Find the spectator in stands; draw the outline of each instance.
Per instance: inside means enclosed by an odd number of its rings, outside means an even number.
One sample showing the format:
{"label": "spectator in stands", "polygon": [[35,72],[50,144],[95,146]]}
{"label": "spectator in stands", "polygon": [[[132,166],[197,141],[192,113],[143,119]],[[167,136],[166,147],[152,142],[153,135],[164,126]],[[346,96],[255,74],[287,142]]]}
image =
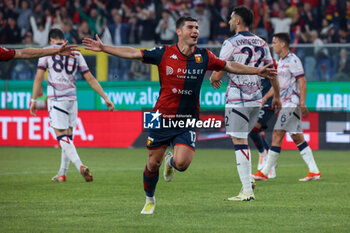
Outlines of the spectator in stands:
{"label": "spectator in stands", "polygon": [[139,31],[138,20],[136,16],[129,18],[129,26],[130,24],[129,31],[128,44],[139,44],[140,42]]}
{"label": "spectator in stands", "polygon": [[210,33],[211,17],[210,11],[206,9],[205,4],[202,2],[197,3],[195,6],[191,11],[191,16],[196,19],[198,20],[198,24],[200,33],[198,39],[198,44],[208,44],[209,42]]}
{"label": "spectator in stands", "polygon": [[79,40],[79,37],[77,31],[73,29],[72,20],[68,18],[68,19],[63,20],[62,30],[64,34],[65,40],[68,40],[70,44],[77,44]]}
{"label": "spectator in stands", "polygon": [[320,3],[319,5],[320,0],[301,0],[302,5],[303,4],[308,3],[311,5],[311,10],[314,15],[315,15],[317,20],[319,20],[319,15],[318,10],[320,6],[319,7]]}
{"label": "spectator in stands", "polygon": [[211,24],[212,28],[211,34],[212,36],[213,42],[221,45],[229,36],[231,34],[228,22],[229,22],[231,16],[232,10],[231,4],[229,0],[220,0],[220,4],[215,4],[213,1],[210,7],[210,11],[212,18]]}
{"label": "spectator in stands", "polygon": [[[347,27],[345,25],[344,27],[340,27],[339,32],[340,39],[340,43],[350,43],[350,35]],[[349,23],[348,25],[350,25]]]}
{"label": "spectator in stands", "polygon": [[130,26],[129,24],[125,23],[122,22],[122,16],[117,12],[115,12],[113,18],[113,23],[108,25],[108,28],[110,32],[112,39],[114,45],[119,46],[117,45],[127,44],[128,40],[128,29]]}
{"label": "spectator in stands", "polygon": [[137,5],[136,8],[138,20],[140,24],[141,28],[140,42],[142,46],[149,47],[153,47],[155,43],[155,29],[156,25],[155,20],[155,7],[154,3],[150,1],[146,1],[146,3],[142,5]]}
{"label": "spectator in stands", "polygon": [[328,41],[329,40],[330,32],[333,26],[333,25],[328,23],[327,19],[324,18],[322,21],[322,27],[320,33],[320,37],[325,43],[325,41],[329,42],[332,40]]}
{"label": "spectator in stands", "polygon": [[97,32],[96,27],[97,18],[101,13],[101,11],[99,7],[95,8],[91,8],[89,12],[89,15],[85,13],[80,5],[79,1],[75,1],[74,5],[76,9],[79,13],[80,17],[88,23],[89,29],[94,36]]}
{"label": "spectator in stands", "polygon": [[269,26],[268,22],[269,16],[269,8],[265,0],[254,0],[253,9],[255,19],[253,27],[256,29],[256,34],[260,36],[264,36],[264,37],[268,38],[268,32]]}
{"label": "spectator in stands", "polygon": [[324,49],[324,44],[322,40],[318,37],[318,34],[316,30],[314,30],[309,33],[310,35],[310,41],[314,46],[314,55],[319,59],[327,59],[329,55],[328,51],[325,47]]}
{"label": "spectator in stands", "polygon": [[326,18],[329,22],[329,23],[333,24],[336,31],[339,29],[340,20],[339,13],[339,8],[337,2],[337,0],[330,0],[328,5],[326,9]]}
{"label": "spectator in stands", "polygon": [[334,81],[350,81],[350,61],[349,57],[348,52],[346,49],[342,48],[340,52],[340,55],[337,68],[337,73],[334,78]]}
{"label": "spectator in stands", "polygon": [[178,16],[181,16],[187,14],[187,15],[190,14],[190,10],[193,6],[193,5],[192,1],[188,0],[175,0],[173,5],[173,9],[172,10],[176,12]]}
{"label": "spectator in stands", "polygon": [[51,18],[51,22],[53,22],[54,18],[54,10],[51,6],[47,6],[49,7],[45,8],[44,12],[44,16],[43,18],[37,19],[36,23],[37,21],[37,23],[41,21],[43,20],[41,19],[45,19],[48,20],[46,19]]}
{"label": "spectator in stands", "polygon": [[[35,5],[33,10],[32,15],[35,19],[36,22],[38,20],[44,18],[45,14],[41,4],[36,4],[38,5]],[[29,21],[29,18],[28,19]]]}
{"label": "spectator in stands", "polygon": [[19,27],[18,29],[16,18],[13,16],[9,16],[7,20],[7,24],[1,33],[0,33],[4,39],[4,43],[7,44],[17,44],[21,42],[22,40],[22,39]]}
{"label": "spectator in stands", "polygon": [[82,23],[78,25],[78,30],[77,28],[78,36],[78,44],[81,44],[83,39],[83,38],[87,37],[91,37],[92,35],[90,30],[89,27],[88,23],[85,21],[82,22]]}
{"label": "spectator in stands", "polygon": [[23,0],[20,5],[22,5],[19,7],[18,5],[19,1],[16,1],[16,6],[15,11],[18,15],[17,22],[17,24],[21,31],[21,35],[22,37],[25,33],[25,32],[29,31],[30,27],[29,23],[28,23],[30,15],[32,14],[32,10],[29,7],[29,2],[28,4],[27,0]]}
{"label": "spectator in stands", "polygon": [[159,22],[156,29],[156,33],[159,34],[161,40],[161,44],[172,44],[176,34],[176,28],[175,21],[171,15],[171,12],[168,10],[163,10],[162,14],[162,18]]}
{"label": "spectator in stands", "polygon": [[171,14],[171,15],[174,19],[175,21],[178,17],[178,14],[176,13],[173,1],[169,0],[161,0],[161,12],[163,12],[163,10],[168,10]]}
{"label": "spectator in stands", "polygon": [[279,13],[281,10],[281,8],[278,2],[273,2],[272,7],[270,14],[271,19],[272,18],[276,18],[279,17]]}
{"label": "spectator in stands", "polygon": [[22,43],[27,46],[29,47],[33,47],[32,46],[34,42],[33,41],[33,36],[31,32],[29,31],[27,32],[26,32],[23,38]]}
{"label": "spectator in stands", "polygon": [[324,43],[323,42],[318,36],[318,32],[314,30],[309,33],[310,35],[310,41],[313,43],[314,47],[314,57],[316,61],[317,66],[315,67],[318,80],[325,80],[329,81],[331,77],[331,63],[329,59],[330,55],[328,49],[324,47]]}
{"label": "spectator in stands", "polygon": [[53,24],[52,24],[51,28],[56,28],[62,30],[63,26],[63,22],[60,14],[60,10],[59,9],[55,9],[55,16],[53,20]]}
{"label": "spectator in stands", "polygon": [[36,21],[35,23],[35,20],[33,16],[30,17],[30,22],[32,29],[34,42],[39,44],[39,45],[43,47],[44,46],[48,43],[48,34],[51,27],[51,17],[47,18],[45,25],[40,21],[38,25]]}
{"label": "spectator in stands", "polygon": [[298,20],[297,16],[296,15],[293,19],[291,18],[287,18],[284,10],[280,10],[278,14],[280,16],[271,18],[270,21],[273,26],[274,30],[274,34],[281,33],[290,33],[290,28],[292,24]]}
{"label": "spectator in stands", "polygon": [[309,2],[305,2],[303,8],[303,10],[301,14],[301,17],[304,23],[304,28],[303,32],[307,32],[308,33],[314,30],[318,30],[319,29],[316,15],[312,12],[311,4]]}

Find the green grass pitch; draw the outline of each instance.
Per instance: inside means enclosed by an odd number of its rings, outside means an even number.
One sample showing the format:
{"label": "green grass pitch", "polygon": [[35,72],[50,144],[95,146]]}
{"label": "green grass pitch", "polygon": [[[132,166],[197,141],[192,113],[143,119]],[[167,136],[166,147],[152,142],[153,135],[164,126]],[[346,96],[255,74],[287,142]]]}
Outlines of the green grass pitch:
{"label": "green grass pitch", "polygon": [[[162,176],[162,166],[156,192],[157,206],[153,215],[147,216],[140,215],[145,199],[142,181],[142,174],[147,158],[147,149],[97,149],[77,148],[82,161],[90,167],[95,180],[91,183],[86,183],[71,163],[67,177],[67,181],[63,183],[53,183],[49,181],[57,172],[60,161],[60,149],[48,148],[24,148],[0,147],[0,232],[46,232],[134,232],[178,232],[255,232],[350,232],[350,184],[349,180],[350,152],[314,151],[315,158],[323,176],[321,180],[303,183],[297,180],[307,174],[307,168],[298,151],[282,151],[278,162],[277,177],[266,182],[258,182],[255,191],[256,201],[240,203],[225,201],[227,197],[238,194],[241,187],[235,164],[234,150],[210,150],[198,149],[191,165],[185,173],[177,172],[172,182],[166,183]],[[253,150],[253,171],[256,171],[257,152]]]}

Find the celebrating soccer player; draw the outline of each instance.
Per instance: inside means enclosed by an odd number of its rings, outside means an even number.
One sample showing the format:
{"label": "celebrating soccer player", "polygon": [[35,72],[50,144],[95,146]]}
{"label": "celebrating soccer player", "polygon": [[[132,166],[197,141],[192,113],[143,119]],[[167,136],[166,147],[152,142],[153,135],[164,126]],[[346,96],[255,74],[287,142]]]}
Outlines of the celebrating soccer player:
{"label": "celebrating soccer player", "polygon": [[[260,172],[260,170],[252,176],[258,180],[267,180],[270,169],[276,162],[281,150],[282,141],[287,131],[290,134],[294,142],[297,146],[303,159],[309,168],[309,172],[306,177],[299,179],[299,181],[304,181],[317,180],[321,178],[321,173],[320,173],[313,156],[312,151],[308,144],[305,140],[302,132],[301,121],[301,117],[307,117],[309,113],[305,104],[306,96],[306,81],[302,64],[299,58],[289,50],[290,39],[288,34],[284,33],[279,33],[274,35],[272,45],[274,52],[279,55],[280,58],[278,64],[278,79],[281,85],[280,95],[282,99],[283,107],[278,116],[278,118],[274,128],[271,147],[268,153],[268,159],[266,164]],[[273,91],[272,89],[266,96],[271,96]]]}
{"label": "celebrating soccer player", "polygon": [[[62,182],[66,181],[66,175],[70,162],[72,162],[87,182],[91,182],[93,178],[87,166],[83,165],[78,155],[75,147],[73,143],[73,128],[75,127],[77,115],[77,102],[75,78],[78,69],[83,76],[94,90],[104,99],[110,111],[114,111],[114,105],[106,95],[98,82],[91,73],[82,55],[79,53],[73,57],[59,55],[47,56],[39,59],[37,72],[34,80],[33,91],[30,107],[31,114],[35,116],[37,109],[37,99],[45,71],[48,69],[48,86],[47,90],[48,104],[48,108],[50,119],[50,124],[54,129],[58,141],[62,149],[61,160],[61,165],[58,174],[52,178],[52,181],[58,182]],[[49,33],[49,38],[51,46],[47,49],[54,49],[61,48],[64,41],[64,35],[62,31],[58,29],[52,29]]]}
{"label": "celebrating soccer player", "polygon": [[[226,95],[225,116],[227,120],[226,125],[226,133],[230,135],[235,149],[237,168],[240,179],[243,187],[238,195],[227,199],[233,201],[246,201],[255,200],[251,178],[251,154],[248,145],[248,135],[258,120],[260,108],[262,104],[262,97],[261,78],[257,75],[246,75],[228,74],[229,80]],[[267,64],[272,64],[273,62],[268,45],[264,40],[248,31],[253,21],[253,15],[252,11],[245,7],[236,7],[233,11],[229,22],[231,31],[233,31],[237,34],[224,42],[220,52],[220,58],[229,61],[235,61],[253,67],[261,67]],[[271,79],[272,88],[276,90],[272,105],[273,110],[276,104],[279,110],[281,105],[279,93],[279,85],[277,79]],[[224,72],[214,72],[211,77],[211,81],[214,88],[220,87],[221,82]]]}
{"label": "celebrating soccer player", "polygon": [[[180,118],[189,117],[198,119],[199,111],[199,97],[201,85],[205,74],[207,70],[222,70],[242,74],[256,74],[264,76],[276,78],[276,70],[267,68],[267,66],[258,68],[245,66],[236,62],[226,62],[218,58],[207,49],[201,49],[196,46],[199,34],[197,20],[191,17],[180,17],[176,23],[176,32],[178,36],[178,43],[172,46],[166,46],[150,49],[152,50],[141,50],[129,47],[116,47],[104,45],[96,34],[96,41],[89,38],[83,39],[83,44],[89,49],[98,52],[102,51],[122,58],[133,59],[139,59],[146,63],[157,65],[159,73],[161,86],[159,98],[154,108],[155,114],[160,114],[164,118],[168,118],[174,121]],[[144,189],[146,193],[146,203],[140,214],[153,214],[155,207],[155,198],[154,194],[158,180],[159,171],[166,149],[170,144],[174,145],[174,155],[168,153],[166,157],[164,176],[165,180],[170,182],[173,177],[175,169],[178,171],[185,171],[188,167],[193,159],[195,147],[196,129],[192,127],[183,128],[173,127],[174,128],[150,129],[147,144],[149,154],[147,164],[144,170],[143,177]]]}

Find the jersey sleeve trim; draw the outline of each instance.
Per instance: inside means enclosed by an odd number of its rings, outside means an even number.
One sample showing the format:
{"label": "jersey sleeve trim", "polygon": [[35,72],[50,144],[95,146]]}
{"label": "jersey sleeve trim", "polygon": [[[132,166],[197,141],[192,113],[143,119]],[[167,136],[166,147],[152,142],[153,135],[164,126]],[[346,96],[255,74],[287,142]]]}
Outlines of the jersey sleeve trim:
{"label": "jersey sleeve trim", "polygon": [[81,71],[81,75],[83,75],[89,72],[89,69],[88,69],[84,71]]}
{"label": "jersey sleeve trim", "polygon": [[42,66],[38,66],[37,69],[46,70],[46,67]]}
{"label": "jersey sleeve trim", "polygon": [[305,76],[304,72],[303,74],[298,75],[294,78],[298,79],[301,78]]}

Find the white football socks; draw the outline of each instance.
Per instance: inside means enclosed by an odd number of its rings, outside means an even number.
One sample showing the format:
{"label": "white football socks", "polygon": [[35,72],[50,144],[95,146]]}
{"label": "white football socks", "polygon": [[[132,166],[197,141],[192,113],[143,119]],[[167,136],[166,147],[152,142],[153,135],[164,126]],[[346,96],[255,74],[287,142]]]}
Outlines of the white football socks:
{"label": "white football socks", "polygon": [[61,162],[60,169],[58,173],[58,176],[62,176],[66,175],[66,173],[69,167],[70,161],[70,160],[65,154],[65,152],[62,148],[61,151],[62,149],[61,158]]}
{"label": "white football socks", "polygon": [[268,156],[267,161],[265,165],[261,171],[264,175],[268,176],[269,172],[271,168],[276,162],[280,153],[280,147],[276,147],[276,149],[275,150],[272,146],[268,152]]}
{"label": "white football socks", "polygon": [[306,147],[300,151],[300,154],[307,165],[309,169],[309,172],[315,173],[319,173],[319,170],[314,159],[314,157],[311,148],[308,146]]}
{"label": "white football socks", "polygon": [[237,166],[238,173],[243,187],[243,191],[245,192],[252,191],[251,178],[251,160],[250,151],[246,145],[244,146],[245,148],[240,149],[242,148],[239,147],[243,145],[235,145],[235,150]]}
{"label": "white football socks", "polygon": [[68,136],[66,136],[62,138],[59,140],[62,150],[64,150],[65,154],[76,167],[80,173],[80,168],[82,165],[82,163],[78,155],[75,147],[72,140],[70,140]]}
{"label": "white football socks", "polygon": [[146,203],[151,202],[155,203],[156,199],[155,201],[155,196],[151,197],[146,196]]}

